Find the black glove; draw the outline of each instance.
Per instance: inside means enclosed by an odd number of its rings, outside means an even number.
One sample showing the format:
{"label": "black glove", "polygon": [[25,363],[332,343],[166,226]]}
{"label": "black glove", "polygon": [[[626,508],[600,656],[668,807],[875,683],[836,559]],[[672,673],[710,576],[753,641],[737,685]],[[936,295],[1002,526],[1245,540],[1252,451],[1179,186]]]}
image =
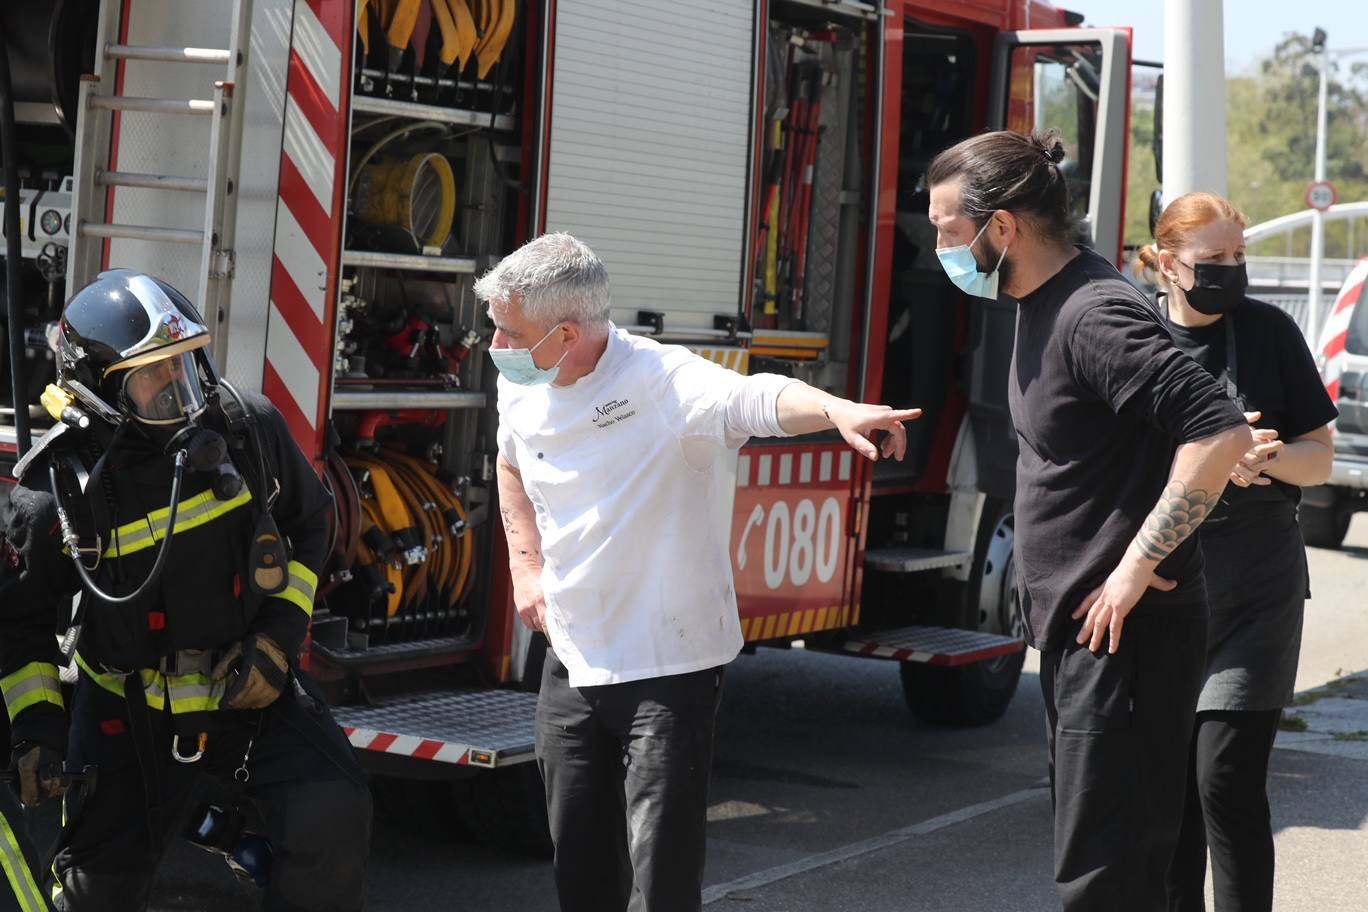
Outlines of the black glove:
{"label": "black glove", "polygon": [[235,644],[213,669],[212,676],[214,680],[224,680],[240,661],[236,676],[225,691],[222,702],[233,710],[246,710],[263,709],[277,700],[286,686],[289,663],[284,651],[270,638],[262,634],[252,634],[239,643]]}
{"label": "black glove", "polygon": [[20,799],[25,806],[36,806],[44,797],[58,797],[66,791],[66,785],[62,778],[63,755],[58,751],[35,742],[23,742],[13,749],[12,764],[17,773],[20,786]]}

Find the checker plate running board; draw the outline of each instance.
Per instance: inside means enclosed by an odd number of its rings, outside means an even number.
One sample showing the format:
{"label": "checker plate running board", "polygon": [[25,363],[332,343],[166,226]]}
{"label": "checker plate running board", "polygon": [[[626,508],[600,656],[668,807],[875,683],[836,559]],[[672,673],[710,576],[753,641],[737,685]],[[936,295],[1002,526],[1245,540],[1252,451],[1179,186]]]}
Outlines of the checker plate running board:
{"label": "checker plate running board", "polygon": [[845,640],[840,646],[844,651],[866,657],[915,662],[948,667],[959,666],[988,660],[1024,650],[1025,644],[1020,639],[989,633],[954,628],[923,626],[905,627],[872,632]]}
{"label": "checker plate running board", "polygon": [[378,705],[332,707],[332,713],[355,749],[458,765],[491,768],[508,766],[534,760],[534,721],[537,698],[535,694],[503,689],[444,690],[416,693]]}

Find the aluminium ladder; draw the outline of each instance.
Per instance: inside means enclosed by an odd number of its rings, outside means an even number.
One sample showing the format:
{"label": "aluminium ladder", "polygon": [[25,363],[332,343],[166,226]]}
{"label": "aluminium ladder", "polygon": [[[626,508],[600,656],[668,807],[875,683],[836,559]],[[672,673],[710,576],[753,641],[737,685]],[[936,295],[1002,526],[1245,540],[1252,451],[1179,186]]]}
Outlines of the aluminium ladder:
{"label": "aluminium ladder", "polygon": [[[210,328],[225,318],[234,270],[234,239],[236,206],[227,199],[236,191],[242,132],[242,93],[234,90],[244,85],[246,53],[250,37],[252,0],[232,0],[228,49],[121,45],[123,0],[101,0],[93,74],[81,77],[73,173],[75,180],[66,282],[67,299],[101,271],[105,240],[118,238],[199,246],[200,253],[194,302]],[[209,118],[207,166],[205,176],[186,176],[111,170],[110,151],[122,124],[122,111]],[[159,189],[205,194],[203,225],[200,230],[106,222],[107,187]],[[211,99],[140,97],[115,94],[119,64],[131,60],[159,63],[186,63],[225,66],[225,76],[215,83]]]}

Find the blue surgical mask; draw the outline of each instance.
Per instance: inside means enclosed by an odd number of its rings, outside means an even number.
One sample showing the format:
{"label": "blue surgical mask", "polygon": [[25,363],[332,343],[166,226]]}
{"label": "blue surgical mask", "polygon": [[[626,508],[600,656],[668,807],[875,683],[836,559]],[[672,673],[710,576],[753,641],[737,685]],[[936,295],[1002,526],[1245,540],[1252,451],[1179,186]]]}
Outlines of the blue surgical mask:
{"label": "blue surgical mask", "polygon": [[997,262],[989,272],[981,272],[971,249],[991,223],[990,219],[969,244],[937,249],[936,253],[947,275],[952,283],[967,294],[993,300],[997,299],[1001,265],[1008,249],[1004,248]]}
{"label": "blue surgical mask", "polygon": [[557,324],[537,343],[530,348],[514,349],[489,349],[489,354],[500,374],[511,382],[525,386],[537,386],[551,383],[556,378],[561,363],[568,352],[562,354],[561,358],[549,368],[538,368],[531,354],[552,335],[562,324]]}

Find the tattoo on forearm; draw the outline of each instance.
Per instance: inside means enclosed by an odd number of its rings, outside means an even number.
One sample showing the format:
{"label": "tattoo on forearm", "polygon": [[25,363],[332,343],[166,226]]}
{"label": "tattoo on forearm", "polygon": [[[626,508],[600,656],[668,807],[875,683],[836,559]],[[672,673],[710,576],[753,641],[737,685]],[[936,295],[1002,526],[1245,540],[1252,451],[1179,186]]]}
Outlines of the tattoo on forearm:
{"label": "tattoo on forearm", "polygon": [[1163,560],[1188,538],[1207,517],[1220,494],[1201,490],[1190,490],[1184,482],[1173,481],[1165,489],[1160,499],[1134,540],[1144,555],[1152,560]]}
{"label": "tattoo on forearm", "polygon": [[512,514],[509,509],[501,507],[500,512],[502,520],[506,533],[511,536],[517,534],[517,530],[514,524]]}

